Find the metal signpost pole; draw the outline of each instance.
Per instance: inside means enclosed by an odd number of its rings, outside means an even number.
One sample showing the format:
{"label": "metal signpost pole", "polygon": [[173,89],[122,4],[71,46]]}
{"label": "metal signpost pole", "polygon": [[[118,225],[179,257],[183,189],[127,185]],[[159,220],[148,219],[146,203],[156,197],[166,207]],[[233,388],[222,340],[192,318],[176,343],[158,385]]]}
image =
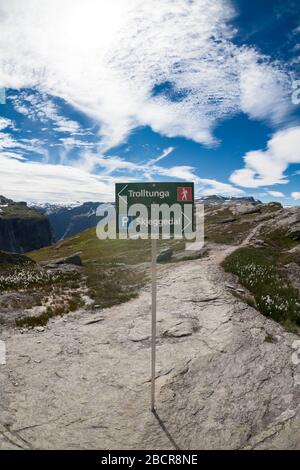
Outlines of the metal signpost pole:
{"label": "metal signpost pole", "polygon": [[151,346],[152,350],[151,357],[151,411],[154,412],[155,410],[155,378],[156,374],[155,370],[156,356],[156,313],[157,291],[157,279],[156,266],[157,246],[157,242],[156,238],[151,240],[152,252],[152,337]]}

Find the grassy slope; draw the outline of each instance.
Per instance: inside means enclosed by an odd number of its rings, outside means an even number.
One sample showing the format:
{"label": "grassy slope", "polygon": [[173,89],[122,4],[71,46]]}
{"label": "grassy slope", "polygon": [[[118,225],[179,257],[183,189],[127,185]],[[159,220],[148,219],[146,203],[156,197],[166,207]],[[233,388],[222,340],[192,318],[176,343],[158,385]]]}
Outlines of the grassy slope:
{"label": "grassy slope", "polygon": [[[95,228],[92,228],[78,234],[54,245],[27,254],[36,261],[44,261],[67,256],[79,252],[85,267],[85,273],[87,277],[87,283],[90,290],[90,294],[97,304],[103,307],[108,307],[128,300],[136,295],[139,288],[146,282],[148,270],[141,264],[150,261],[151,253],[151,248],[150,241],[146,240],[100,240],[96,237]],[[160,248],[171,244],[175,250],[180,249],[183,243],[177,242],[161,242],[158,243]]]}
{"label": "grassy slope", "polygon": [[224,261],[223,265],[226,271],[237,275],[241,284],[249,290],[255,299],[255,306],[265,315],[281,323],[290,330],[296,331],[300,324],[300,294],[298,290],[293,287],[282,267],[286,264],[292,262],[300,264],[300,256],[288,253],[289,249],[297,245],[297,242],[290,240],[283,231],[278,230],[268,233],[262,233],[260,238],[264,239],[266,246],[260,248],[246,247],[239,249],[233,253]]}

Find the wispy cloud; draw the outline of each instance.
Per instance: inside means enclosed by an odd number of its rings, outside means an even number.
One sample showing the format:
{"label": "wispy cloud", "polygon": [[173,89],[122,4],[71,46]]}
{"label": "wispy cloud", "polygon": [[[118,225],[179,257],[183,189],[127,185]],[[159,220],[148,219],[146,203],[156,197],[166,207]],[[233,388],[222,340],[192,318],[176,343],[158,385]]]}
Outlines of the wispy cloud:
{"label": "wispy cloud", "polygon": [[[154,0],[147,2],[140,0],[115,0],[111,2],[104,0],[25,0],[0,0],[1,11],[0,70],[0,85],[13,88],[31,87],[64,99],[99,122],[103,149],[114,146],[124,141],[132,130],[139,126],[149,126],[155,131],[169,137],[182,136],[206,145],[215,144],[213,131],[219,121],[242,111],[255,119],[265,119],[276,125],[286,120],[290,112],[288,78],[283,69],[258,53],[253,48],[236,46],[233,40],[235,31],[229,26],[236,13],[229,0],[176,0]],[[42,106],[32,101],[30,107],[21,101],[16,103],[16,110],[30,116],[32,112],[40,119],[49,118],[56,122],[56,130],[76,132],[76,123],[59,120],[51,103]],[[154,93],[155,86],[169,83],[173,93]]]}
{"label": "wispy cloud", "polygon": [[[0,152],[1,165],[0,182],[1,192],[16,200],[24,199],[43,202],[83,201],[87,200],[100,201],[112,201],[114,193],[114,182],[123,181],[126,174],[126,181],[136,181],[137,177],[141,181],[147,181],[151,176],[155,179],[162,178],[168,180],[182,180],[195,181],[197,194],[212,194],[239,195],[243,194],[243,190],[235,188],[231,185],[214,180],[201,178],[195,174],[195,169],[190,166],[182,166],[178,165],[167,167],[159,165],[163,155],[171,154],[171,149],[167,148],[159,156],[141,164],[137,164],[116,156],[104,156],[93,154],[87,152],[83,154],[79,166],[76,162],[56,165],[49,163],[32,162],[13,152]],[[94,168],[98,169],[97,174],[92,172]]]}
{"label": "wispy cloud", "polygon": [[210,195],[212,194],[230,196],[241,196],[245,194],[246,193],[242,190],[231,185],[231,184],[219,182],[220,181],[209,179],[202,179],[200,178],[198,182],[200,183],[200,189],[198,190],[198,194],[201,195]]}
{"label": "wispy cloud", "polygon": [[43,93],[31,93],[24,91],[10,97],[14,107],[17,112],[26,116],[33,121],[38,121],[43,124],[51,123],[52,129],[57,132],[69,133],[75,135],[84,135],[88,133],[88,131],[82,129],[78,122],[67,118],[61,115],[57,105],[51,100],[47,94]]}
{"label": "wispy cloud", "polygon": [[279,198],[284,198],[286,197],[284,193],[277,191],[267,191],[267,194],[271,195],[272,197]]}
{"label": "wispy cloud", "polygon": [[153,159],[148,162],[148,165],[152,165],[160,161],[168,156],[175,150],[174,147],[167,147],[162,153],[162,154],[157,157]]}
{"label": "wispy cloud", "polygon": [[42,155],[44,158],[48,154],[47,150],[43,144],[41,140],[33,138],[34,139],[27,139],[25,138],[17,139],[9,133],[0,131],[0,152],[9,150],[13,150],[16,154],[17,152],[20,158],[31,152]]}

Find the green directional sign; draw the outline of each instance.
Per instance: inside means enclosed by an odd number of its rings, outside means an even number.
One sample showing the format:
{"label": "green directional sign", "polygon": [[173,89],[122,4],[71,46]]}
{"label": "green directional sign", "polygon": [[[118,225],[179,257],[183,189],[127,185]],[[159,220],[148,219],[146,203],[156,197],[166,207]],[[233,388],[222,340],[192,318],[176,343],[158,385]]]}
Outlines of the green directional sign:
{"label": "green directional sign", "polygon": [[194,183],[190,182],[176,182],[166,183],[149,182],[145,183],[117,183],[115,193],[116,201],[117,232],[121,231],[130,226],[133,221],[140,222],[141,226],[146,223],[145,210],[136,214],[131,209],[135,209],[137,204],[142,205],[147,209],[148,220],[147,223],[149,233],[152,225],[156,223],[159,218],[159,226],[169,225],[171,229],[169,234],[171,238],[176,226],[180,224],[181,230],[192,231],[194,226],[193,219],[194,195]]}

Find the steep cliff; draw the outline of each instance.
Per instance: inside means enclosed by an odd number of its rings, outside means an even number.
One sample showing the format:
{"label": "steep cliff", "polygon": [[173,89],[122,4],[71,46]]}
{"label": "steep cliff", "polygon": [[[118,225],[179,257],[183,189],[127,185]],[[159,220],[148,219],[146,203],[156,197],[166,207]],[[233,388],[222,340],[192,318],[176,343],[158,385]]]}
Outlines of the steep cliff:
{"label": "steep cliff", "polygon": [[60,206],[48,204],[44,206],[34,206],[37,210],[48,217],[56,241],[61,240],[90,228],[95,227],[100,219],[96,214],[97,209],[102,202],[87,202],[80,205],[74,206]]}
{"label": "steep cliff", "polygon": [[0,195],[0,250],[12,252],[22,253],[40,248],[51,244],[53,239],[50,225],[47,218],[34,209],[28,208],[26,202],[16,203]]}

